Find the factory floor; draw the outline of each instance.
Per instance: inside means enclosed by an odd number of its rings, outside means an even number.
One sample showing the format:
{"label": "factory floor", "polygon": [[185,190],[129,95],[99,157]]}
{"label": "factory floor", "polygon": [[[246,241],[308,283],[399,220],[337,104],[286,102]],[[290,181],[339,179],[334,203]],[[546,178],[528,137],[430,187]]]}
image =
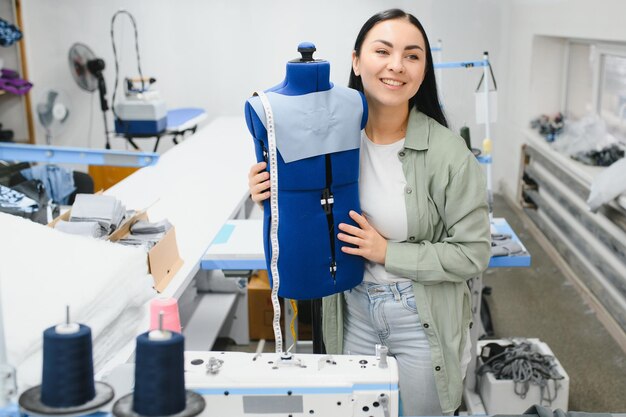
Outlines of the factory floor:
{"label": "factory floor", "polygon": [[[595,312],[583,299],[577,290],[530,233],[523,220],[507,203],[504,198],[496,195],[494,203],[494,217],[505,217],[531,254],[533,265],[529,268],[514,268],[488,269],[484,275],[484,285],[490,287],[492,291],[486,298],[491,312],[495,338],[520,337],[537,338],[548,344],[570,377],[569,398],[569,411],[626,413],[626,354],[615,341],[598,319]],[[246,346],[236,346],[226,339],[218,339],[213,350],[234,350],[255,352],[258,341]],[[274,344],[268,341],[262,349],[267,352],[274,351]]]}
{"label": "factory floor", "polygon": [[526,268],[488,269],[484,275],[484,285],[492,287],[492,294],[486,298],[490,307],[496,338],[519,336],[538,338],[548,344],[570,377],[569,411],[626,413],[626,354],[611,336],[598,319],[594,310],[588,305],[569,279],[561,272],[546,252],[531,235],[523,220],[503,199],[496,196],[494,207],[495,217],[504,217],[530,252],[533,266]]}

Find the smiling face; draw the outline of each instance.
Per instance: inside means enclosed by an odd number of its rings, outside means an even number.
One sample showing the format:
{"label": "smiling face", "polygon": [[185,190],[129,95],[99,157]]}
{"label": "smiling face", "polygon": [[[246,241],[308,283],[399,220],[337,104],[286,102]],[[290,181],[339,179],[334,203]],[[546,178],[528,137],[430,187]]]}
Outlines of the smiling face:
{"label": "smiling face", "polygon": [[373,107],[408,107],[408,102],[417,92],[424,78],[426,70],[426,52],[425,41],[419,29],[407,20],[403,18],[382,21],[373,26],[366,36],[358,56],[353,51],[353,69],[355,74],[361,77],[364,92],[369,105]]}

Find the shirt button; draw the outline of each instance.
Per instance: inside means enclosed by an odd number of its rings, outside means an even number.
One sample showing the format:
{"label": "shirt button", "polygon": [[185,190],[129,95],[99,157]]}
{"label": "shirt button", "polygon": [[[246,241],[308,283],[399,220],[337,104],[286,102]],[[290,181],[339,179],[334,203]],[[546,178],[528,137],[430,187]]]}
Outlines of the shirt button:
{"label": "shirt button", "polygon": [[470,330],[473,326],[473,322],[470,322],[469,325]]}
{"label": "shirt button", "polygon": [[400,158],[401,158],[405,156],[405,152],[404,151],[400,151],[398,154]]}
{"label": "shirt button", "polygon": [[428,323],[424,323],[423,326],[425,328],[429,328],[429,324]]}
{"label": "shirt button", "polygon": [[412,242],[413,241],[415,241],[415,237],[414,236],[410,236],[408,240]]}
{"label": "shirt button", "polygon": [[440,366],[436,366],[435,369],[436,371],[440,371],[441,369],[441,367]]}
{"label": "shirt button", "polygon": [[412,192],[412,188],[408,187],[406,187],[406,192],[407,194],[411,194]]}

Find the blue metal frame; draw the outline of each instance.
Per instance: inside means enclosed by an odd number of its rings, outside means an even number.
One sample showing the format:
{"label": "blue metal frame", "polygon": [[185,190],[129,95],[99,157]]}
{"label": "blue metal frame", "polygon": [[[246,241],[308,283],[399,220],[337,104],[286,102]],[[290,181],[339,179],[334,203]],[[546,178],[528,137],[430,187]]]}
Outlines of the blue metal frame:
{"label": "blue metal frame", "polygon": [[226,259],[222,260],[218,259],[204,260],[201,261],[201,270],[248,270],[267,269],[266,259],[262,259]]}
{"label": "blue metal frame", "polygon": [[92,165],[102,165],[136,167],[142,167],[156,164],[159,158],[158,153],[151,153],[98,149],[67,147],[37,145],[15,144],[0,144],[0,160],[31,162],[62,163],[74,163]]}
{"label": "blue metal frame", "polygon": [[490,155],[480,155],[476,157],[479,163],[484,164],[491,164],[492,162],[492,156]]}
{"label": "blue metal frame", "polygon": [[[488,268],[528,267],[531,265],[531,257],[529,253],[524,254],[526,255],[518,256],[511,256],[491,257]],[[522,244],[522,242],[512,229],[506,220],[502,218],[495,218],[493,223],[499,233],[510,234],[513,240]]]}
{"label": "blue metal frame", "polygon": [[8,404],[4,407],[5,408],[0,407],[0,416],[7,417],[21,417],[20,411],[18,406],[17,403],[12,402]]}
{"label": "blue metal frame", "polygon": [[482,60],[478,61],[469,61],[449,62],[433,63],[435,69],[459,68],[465,68],[484,67],[489,65],[489,60]]}
{"label": "blue metal frame", "polygon": [[[265,258],[256,258],[220,259],[218,257],[210,259],[202,259],[200,266],[202,270],[244,270],[267,269]],[[524,256],[515,256],[491,257],[489,264],[489,268],[514,267],[527,267],[531,265],[531,256],[527,252]],[[515,241],[522,243],[505,219],[501,218],[494,218],[494,225],[499,233],[510,234]],[[235,226],[227,223],[223,226],[210,246],[216,243],[221,244],[227,243],[234,230]]]}
{"label": "blue metal frame", "polygon": [[[358,384],[342,386],[306,387],[276,387],[278,388],[268,387],[230,388],[228,390],[229,395],[283,395],[288,391],[294,395],[319,394],[351,394],[357,391],[387,391],[398,392],[398,384],[390,384],[380,383],[378,384]],[[201,395],[224,395],[224,388],[196,388],[192,390]]]}

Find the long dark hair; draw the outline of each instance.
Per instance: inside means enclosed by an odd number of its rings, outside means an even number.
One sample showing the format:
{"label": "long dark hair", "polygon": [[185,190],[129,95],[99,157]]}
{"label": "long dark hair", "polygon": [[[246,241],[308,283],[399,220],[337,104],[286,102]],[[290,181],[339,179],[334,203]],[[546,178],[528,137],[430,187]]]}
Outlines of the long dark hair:
{"label": "long dark hair", "polygon": [[[357,57],[360,57],[362,45],[369,31],[379,22],[389,20],[403,18],[407,20],[419,29],[425,41],[426,65],[426,70],[424,79],[418,91],[409,101],[409,112],[414,108],[432,118],[444,126],[448,126],[447,121],[440,105],[438,96],[432,56],[429,41],[424,29],[419,20],[412,15],[399,9],[389,9],[376,14],[366,21],[359,33],[355,42],[354,50]],[[356,75],[353,69],[351,70],[348,87],[364,92],[361,77]]]}

